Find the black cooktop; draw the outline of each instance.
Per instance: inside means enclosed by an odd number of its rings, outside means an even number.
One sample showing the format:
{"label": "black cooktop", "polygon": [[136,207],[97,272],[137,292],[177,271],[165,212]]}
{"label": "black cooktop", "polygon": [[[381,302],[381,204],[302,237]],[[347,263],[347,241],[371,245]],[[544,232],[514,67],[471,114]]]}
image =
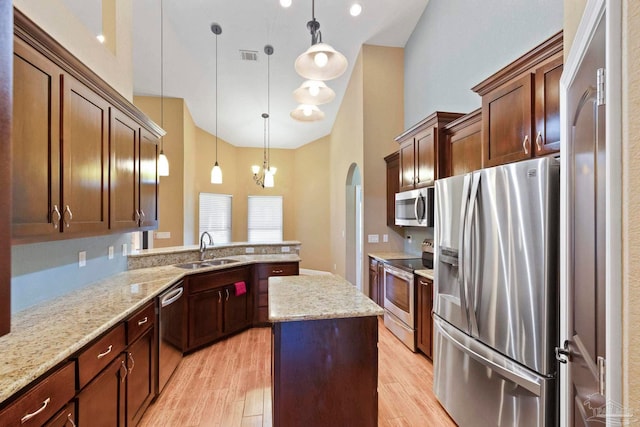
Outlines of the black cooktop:
{"label": "black cooktop", "polygon": [[388,263],[393,266],[407,271],[412,272],[415,270],[429,269],[433,269],[433,260],[431,260],[420,258],[413,258],[411,259],[401,259],[389,260]]}

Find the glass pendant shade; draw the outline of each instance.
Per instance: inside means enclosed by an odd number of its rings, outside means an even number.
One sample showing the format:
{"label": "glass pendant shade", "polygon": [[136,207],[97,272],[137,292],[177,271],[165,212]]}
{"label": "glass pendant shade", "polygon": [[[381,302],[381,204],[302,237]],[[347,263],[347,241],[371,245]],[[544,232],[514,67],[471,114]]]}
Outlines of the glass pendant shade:
{"label": "glass pendant shade", "polygon": [[252,168],[252,172],[255,176],[256,175],[260,172],[260,166],[256,165],[253,165]]}
{"label": "glass pendant shade", "polygon": [[167,157],[164,153],[162,149],[161,151],[158,158],[158,175],[161,176],[169,176],[169,163]]}
{"label": "glass pendant shade", "polygon": [[316,121],[324,119],[325,113],[322,111],[315,105],[302,104],[298,106],[295,110],[290,113],[290,116],[294,119],[300,121]]}
{"label": "glass pendant shade", "polygon": [[274,176],[270,169],[265,170],[264,179],[264,187],[266,188],[270,188],[274,187]]}
{"label": "glass pendant shade", "polygon": [[211,171],[211,183],[214,184],[222,184],[223,180],[222,179],[222,172],[220,166],[219,167],[217,160]]}
{"label": "glass pendant shade", "polygon": [[298,88],[293,93],[294,98],[299,104],[314,105],[321,105],[332,101],[335,97],[335,92],[322,81],[307,80]]}
{"label": "glass pendant shade", "polygon": [[318,80],[323,81],[335,79],[344,73],[348,65],[346,57],[329,45],[325,43],[316,43],[310,47],[295,60],[295,69],[298,74],[304,78],[311,80]]}

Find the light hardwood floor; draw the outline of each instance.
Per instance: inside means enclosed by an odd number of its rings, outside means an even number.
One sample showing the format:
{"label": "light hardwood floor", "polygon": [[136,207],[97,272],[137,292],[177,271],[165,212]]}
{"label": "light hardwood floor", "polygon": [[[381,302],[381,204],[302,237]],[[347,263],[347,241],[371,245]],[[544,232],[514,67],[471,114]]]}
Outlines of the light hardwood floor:
{"label": "light hardwood floor", "polygon": [[[139,425],[143,427],[184,426],[259,427],[271,426],[270,353],[270,328],[254,328],[205,348],[185,357],[160,397],[148,409]],[[384,327],[383,323],[379,321],[379,427],[396,426],[416,427],[431,426],[456,426],[433,396],[432,387],[433,370],[431,362],[422,355],[412,353]]]}

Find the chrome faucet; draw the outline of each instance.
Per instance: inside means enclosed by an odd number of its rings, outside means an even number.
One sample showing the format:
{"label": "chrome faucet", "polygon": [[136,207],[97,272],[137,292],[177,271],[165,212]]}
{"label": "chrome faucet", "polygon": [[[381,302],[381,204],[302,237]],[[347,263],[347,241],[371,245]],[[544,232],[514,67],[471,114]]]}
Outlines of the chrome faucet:
{"label": "chrome faucet", "polygon": [[200,254],[200,261],[204,260],[205,254],[207,248],[207,244],[205,242],[205,236],[208,237],[209,245],[214,245],[214,243],[211,235],[206,231],[205,231],[201,234],[200,239],[200,244],[199,248]]}

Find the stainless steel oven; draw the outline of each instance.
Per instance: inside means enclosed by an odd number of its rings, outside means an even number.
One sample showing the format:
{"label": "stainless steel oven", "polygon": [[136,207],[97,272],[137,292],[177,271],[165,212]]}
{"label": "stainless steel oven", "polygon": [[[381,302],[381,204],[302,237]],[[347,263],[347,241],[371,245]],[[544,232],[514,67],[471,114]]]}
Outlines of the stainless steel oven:
{"label": "stainless steel oven", "polygon": [[414,276],[413,271],[410,272],[386,263],[383,270],[384,286],[384,320],[385,326],[405,344],[410,349],[415,352],[416,348],[415,325],[415,297]]}

